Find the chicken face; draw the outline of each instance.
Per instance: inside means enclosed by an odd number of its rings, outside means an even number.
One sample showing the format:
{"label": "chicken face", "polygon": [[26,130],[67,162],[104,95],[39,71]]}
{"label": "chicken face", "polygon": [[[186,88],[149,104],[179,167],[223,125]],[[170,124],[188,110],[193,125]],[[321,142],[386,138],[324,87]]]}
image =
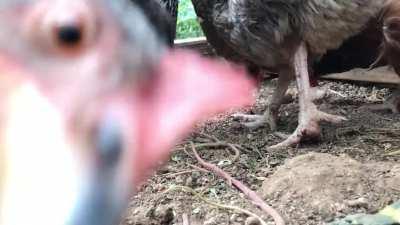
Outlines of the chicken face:
{"label": "chicken face", "polygon": [[72,0],[12,0],[0,2],[0,84],[2,89],[0,99],[0,225],[19,225],[24,224],[39,225],[116,225],[131,195],[159,164],[166,159],[173,144],[187,132],[194,122],[208,115],[233,107],[251,104],[252,83],[244,77],[242,72],[226,64],[209,61],[191,53],[167,49],[156,28],[146,15],[144,1]]}

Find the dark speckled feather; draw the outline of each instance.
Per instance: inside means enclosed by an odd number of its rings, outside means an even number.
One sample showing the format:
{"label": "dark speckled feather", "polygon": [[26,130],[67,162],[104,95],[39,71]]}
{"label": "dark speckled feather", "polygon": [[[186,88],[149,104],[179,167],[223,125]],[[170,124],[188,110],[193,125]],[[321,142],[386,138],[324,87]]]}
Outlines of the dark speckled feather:
{"label": "dark speckled feather", "polygon": [[385,0],[356,0],[352,1],[338,0],[226,0],[193,0],[196,11],[201,19],[211,24],[220,38],[236,53],[260,66],[273,67],[288,63],[291,56],[291,43],[305,41],[308,46],[311,55],[319,56],[324,54],[327,50],[338,48],[344,41],[360,32],[371,18],[375,17],[380,11]]}

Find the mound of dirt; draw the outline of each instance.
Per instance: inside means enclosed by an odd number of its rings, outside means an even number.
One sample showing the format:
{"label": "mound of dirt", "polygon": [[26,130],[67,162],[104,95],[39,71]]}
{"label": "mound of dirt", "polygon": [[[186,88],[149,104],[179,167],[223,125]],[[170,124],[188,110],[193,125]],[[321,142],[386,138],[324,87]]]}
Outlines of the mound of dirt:
{"label": "mound of dirt", "polygon": [[295,224],[306,224],[310,219],[328,222],[335,218],[356,212],[365,212],[370,213],[374,212],[398,199],[393,199],[393,195],[388,194],[398,189],[400,184],[400,165],[388,162],[361,163],[345,155],[335,156],[329,154],[317,153],[311,153],[299,156],[289,160],[282,166],[278,168],[274,174],[264,181],[261,190],[262,194],[268,202],[274,202],[276,207],[288,221],[299,221]]}

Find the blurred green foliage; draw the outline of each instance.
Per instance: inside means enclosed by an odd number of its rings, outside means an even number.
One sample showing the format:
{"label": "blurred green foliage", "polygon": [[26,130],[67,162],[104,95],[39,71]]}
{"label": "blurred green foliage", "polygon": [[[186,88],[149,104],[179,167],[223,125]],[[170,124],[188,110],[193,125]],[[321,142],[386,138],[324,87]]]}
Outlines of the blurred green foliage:
{"label": "blurred green foliage", "polygon": [[203,33],[201,29],[200,25],[197,20],[197,17],[194,10],[191,0],[180,0],[179,5],[178,12],[177,33],[177,39],[180,39],[198,37],[203,36]]}

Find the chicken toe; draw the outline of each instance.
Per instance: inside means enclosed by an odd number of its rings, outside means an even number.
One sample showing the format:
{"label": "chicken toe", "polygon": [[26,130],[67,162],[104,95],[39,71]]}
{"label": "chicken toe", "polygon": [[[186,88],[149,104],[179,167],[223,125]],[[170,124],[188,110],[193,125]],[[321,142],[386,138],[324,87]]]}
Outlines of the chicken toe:
{"label": "chicken toe", "polygon": [[256,114],[249,114],[237,113],[233,115],[236,118],[246,121],[241,123],[244,126],[252,130],[255,129],[268,125],[272,131],[275,131],[277,126],[277,122],[278,110],[272,111],[270,107],[269,106],[262,115]]}
{"label": "chicken toe", "polygon": [[262,115],[252,115],[239,113],[232,115],[236,118],[248,121],[241,123],[246,127],[250,129],[256,129],[263,126],[267,124],[270,127],[271,131],[275,131],[277,128],[277,124],[279,109],[282,104],[286,104],[292,101],[293,97],[286,93],[289,85],[292,79],[290,71],[286,68],[282,68],[280,71],[277,86],[268,104],[267,108]]}
{"label": "chicken toe", "polygon": [[289,147],[294,146],[298,144],[302,141],[313,139],[316,139],[320,137],[320,128],[319,123],[322,121],[333,123],[339,123],[347,119],[341,116],[334,115],[323,112],[317,109],[314,103],[310,102],[308,105],[308,109],[304,112],[300,112],[299,119],[299,123],[295,131],[284,141],[272,146],[268,147],[269,149],[273,149]]}

